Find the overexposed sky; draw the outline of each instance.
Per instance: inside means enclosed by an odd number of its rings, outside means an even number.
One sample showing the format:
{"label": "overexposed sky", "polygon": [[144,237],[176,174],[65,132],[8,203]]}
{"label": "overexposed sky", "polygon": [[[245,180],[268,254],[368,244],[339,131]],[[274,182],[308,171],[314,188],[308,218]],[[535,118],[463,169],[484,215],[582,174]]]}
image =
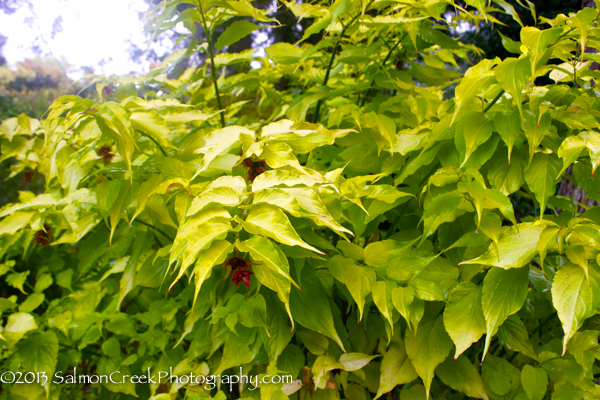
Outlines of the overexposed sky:
{"label": "overexposed sky", "polygon": [[[9,37],[3,49],[3,54],[10,65],[27,58],[35,57],[32,46],[37,44],[41,49],[43,55],[52,53],[58,59],[64,58],[72,67],[70,74],[81,76],[75,69],[82,66],[92,66],[96,73],[123,75],[132,72],[148,72],[149,66],[147,62],[137,64],[129,60],[130,41],[136,44],[142,49],[146,49],[146,39],[139,18],[139,12],[145,12],[149,6],[142,0],[31,0],[31,7],[24,5],[16,12],[10,15],[6,15],[0,12],[0,34]],[[53,39],[51,34],[53,25],[60,15],[62,31],[55,34]]]}

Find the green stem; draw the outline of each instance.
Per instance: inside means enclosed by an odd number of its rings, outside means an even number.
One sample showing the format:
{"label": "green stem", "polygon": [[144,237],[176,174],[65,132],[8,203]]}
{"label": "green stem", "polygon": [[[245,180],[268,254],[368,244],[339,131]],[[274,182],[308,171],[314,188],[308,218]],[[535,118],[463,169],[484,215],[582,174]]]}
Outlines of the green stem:
{"label": "green stem", "polygon": [[[329,78],[331,69],[336,55],[346,31],[363,12],[359,12],[353,17],[348,24],[344,26],[342,31],[335,45],[331,55],[328,67],[326,71],[325,77],[323,82],[323,86],[327,85]],[[320,99],[317,103],[314,116],[313,117],[313,123],[318,123],[320,115],[320,110],[323,100],[324,99]],[[366,7],[365,11],[370,7],[374,0],[371,0]]]}
{"label": "green stem", "polygon": [[164,150],[164,149],[158,142],[158,141],[149,135],[146,134],[140,131],[138,131],[141,135],[148,138],[156,144],[161,151],[165,157],[169,157],[168,153]]}
{"label": "green stem", "polygon": [[220,96],[220,93],[217,81],[216,73],[216,69],[214,61],[214,55],[212,45],[212,35],[207,27],[205,16],[202,7],[200,2],[199,9],[202,19],[203,28],[207,37],[207,44],[211,65],[211,74],[216,95],[217,102],[220,112],[221,127],[225,127],[226,123],[223,109]]}
{"label": "green stem", "polygon": [[486,108],[485,108],[483,112],[485,113],[486,112],[496,103],[505,92],[504,90],[501,90],[499,94],[493,99],[491,103],[490,102]]}
{"label": "green stem", "polygon": [[175,239],[165,232],[159,228],[155,226],[140,220],[136,219],[133,221],[141,224],[156,230],[156,231],[160,233],[168,239],[172,241],[176,240]]}
{"label": "green stem", "polygon": [[532,330],[531,335],[533,335],[539,331],[547,324],[554,319],[555,315],[553,314],[551,315],[542,321],[540,321],[539,325]]}
{"label": "green stem", "polygon": [[[389,51],[381,66],[383,68],[395,50],[404,39],[408,33],[405,33],[396,43]],[[368,95],[372,89],[375,83],[375,77],[374,77],[369,87],[364,94],[364,96],[362,100],[362,104],[360,104],[360,107],[363,107],[366,101],[366,99]]]}

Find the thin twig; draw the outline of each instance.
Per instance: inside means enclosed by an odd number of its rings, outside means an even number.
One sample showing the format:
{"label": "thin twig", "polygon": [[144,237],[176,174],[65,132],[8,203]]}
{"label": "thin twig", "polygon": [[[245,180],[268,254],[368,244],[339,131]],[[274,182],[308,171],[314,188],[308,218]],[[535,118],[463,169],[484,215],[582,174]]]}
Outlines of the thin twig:
{"label": "thin twig", "polygon": [[[329,78],[331,69],[333,65],[334,60],[346,31],[363,12],[359,12],[353,17],[348,24],[344,26],[342,31],[336,43],[332,52],[327,70],[324,79],[323,86],[327,85]],[[313,123],[317,123],[319,120],[320,109],[323,101],[323,99],[319,99],[316,106],[315,113],[313,117]],[[375,0],[371,0],[366,6],[365,11],[368,9]]]}
{"label": "thin twig", "polygon": [[[381,66],[383,68],[391,56],[394,51],[404,39],[407,35],[408,33],[407,31],[397,42],[389,51]],[[362,104],[360,104],[360,107],[363,107],[366,101],[366,99],[369,93],[372,89],[375,83],[375,77],[374,77],[370,85],[370,86],[366,91],[362,99]]]}
{"label": "thin twig", "polygon": [[207,28],[206,20],[200,1],[199,4],[199,9],[202,19],[203,28],[207,37],[207,45],[210,58],[211,66],[211,74],[216,95],[217,103],[220,111],[219,114],[220,114],[221,126],[225,127],[226,123],[223,109],[220,97],[220,93],[217,81],[216,73],[216,69],[214,61],[214,55],[212,47],[212,35]]}
{"label": "thin twig", "polygon": [[141,135],[148,138],[156,144],[159,148],[165,157],[169,157],[168,153],[164,150],[164,149],[158,142],[158,141],[149,135],[144,133],[140,131],[138,131]]}
{"label": "thin twig", "polygon": [[175,239],[165,232],[159,228],[153,225],[137,219],[135,219],[134,222],[137,222],[141,224],[156,230],[156,231],[160,233],[168,239],[172,241],[176,240]]}
{"label": "thin twig", "polygon": [[504,90],[501,90],[499,94],[493,99],[491,103],[490,102],[486,108],[485,108],[483,112],[485,113],[486,112],[496,103],[505,92]]}

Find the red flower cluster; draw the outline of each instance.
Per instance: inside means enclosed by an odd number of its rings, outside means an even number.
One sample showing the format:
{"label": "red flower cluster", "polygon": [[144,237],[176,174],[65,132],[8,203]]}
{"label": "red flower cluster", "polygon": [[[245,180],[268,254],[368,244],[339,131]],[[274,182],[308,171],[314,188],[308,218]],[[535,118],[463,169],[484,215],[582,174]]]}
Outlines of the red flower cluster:
{"label": "red flower cluster", "polygon": [[113,85],[106,85],[102,90],[103,95],[107,95],[109,96],[114,94],[114,90],[112,86]]}
{"label": "red flower cluster", "polygon": [[23,174],[23,186],[25,187],[29,185],[33,180],[35,173],[33,170],[27,169],[29,170],[24,171]]}
{"label": "red flower cluster", "polygon": [[252,262],[239,257],[232,257],[227,260],[223,263],[227,271],[228,267],[232,276],[230,283],[235,283],[236,287],[241,283],[244,283],[249,290],[250,288],[250,276],[254,274],[251,270],[251,266]]}
{"label": "red flower cluster", "polygon": [[45,247],[49,246],[50,240],[53,238],[52,233],[52,229],[48,224],[44,224],[44,228],[43,229],[36,232],[33,240],[38,246]]}
{"label": "red flower cluster", "polygon": [[114,155],[110,146],[105,145],[103,146],[97,150],[97,154],[102,157],[103,162],[108,163],[106,162],[110,162],[113,159]]}
{"label": "red flower cluster", "polygon": [[260,161],[256,161],[251,158],[247,158],[242,161],[242,165],[247,169],[247,179],[251,182],[253,182],[255,178],[261,174],[266,171],[266,162],[261,160]]}

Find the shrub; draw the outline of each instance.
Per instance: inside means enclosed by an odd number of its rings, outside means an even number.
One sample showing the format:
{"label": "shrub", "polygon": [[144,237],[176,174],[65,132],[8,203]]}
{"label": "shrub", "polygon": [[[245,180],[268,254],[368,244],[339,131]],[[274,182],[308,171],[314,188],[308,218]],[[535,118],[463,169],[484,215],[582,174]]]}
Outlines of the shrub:
{"label": "shrub", "polygon": [[[202,28],[208,40],[175,53],[145,79],[162,90],[139,98],[135,84],[125,82],[96,102],[70,95],[57,99],[42,122],[21,117],[2,123],[2,159],[15,159],[15,172],[27,167],[45,176],[46,193],[20,192],[19,202],[5,206],[0,213],[0,272],[5,282],[2,288],[2,370],[40,373],[52,378],[44,385],[4,384],[2,396],[18,398],[180,398],[365,399],[387,396],[405,399],[596,399],[600,392],[593,379],[597,370],[600,293],[600,215],[598,208],[554,193],[561,176],[585,190],[590,199],[600,200],[600,178],[593,173],[600,161],[600,102],[593,84],[599,73],[588,68],[599,55],[584,50],[598,46],[597,11],[588,7],[576,14],[538,21],[547,29],[523,27],[520,42],[503,41],[513,58],[478,61],[463,74],[456,71],[478,52],[444,34],[447,1],[400,2],[336,0],[332,5],[282,2],[298,17],[315,19],[303,36],[323,35],[316,45],[276,43],[266,48],[266,57],[221,51],[257,29],[277,29],[277,21],[245,1],[162,1],[148,17],[147,29],[157,34],[181,22],[193,35]],[[141,375],[172,369],[174,374],[217,374],[292,375],[297,383],[241,385],[212,388],[177,383],[60,385],[51,382],[54,375],[101,374]],[[502,0],[492,0],[493,7],[474,1],[456,14],[468,21],[495,21],[496,6],[521,21],[512,6]],[[171,64],[197,50],[206,55],[206,66],[192,68],[176,79],[166,78]],[[219,38],[211,37],[217,25],[241,16]],[[514,205],[535,210],[535,215],[515,214]],[[537,86],[544,76],[555,83]]]}

